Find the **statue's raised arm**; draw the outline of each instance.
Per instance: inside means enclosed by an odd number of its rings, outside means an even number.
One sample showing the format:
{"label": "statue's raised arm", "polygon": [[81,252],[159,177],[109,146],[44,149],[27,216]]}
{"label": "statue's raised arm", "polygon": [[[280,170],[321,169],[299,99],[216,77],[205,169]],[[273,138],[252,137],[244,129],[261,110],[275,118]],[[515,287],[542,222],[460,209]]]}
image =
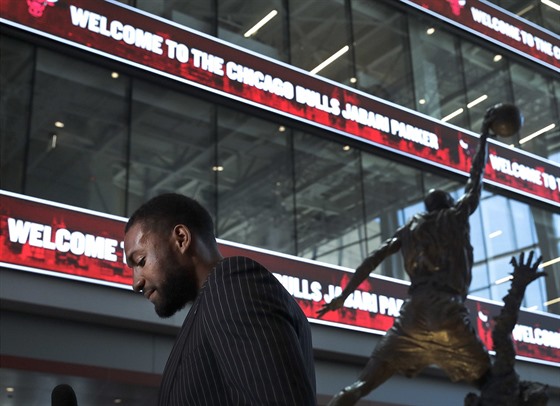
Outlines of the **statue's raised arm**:
{"label": "statue's raised arm", "polygon": [[482,126],[478,145],[474,156],[472,160],[469,179],[465,187],[465,192],[461,199],[456,203],[459,210],[466,210],[469,216],[475,211],[478,206],[482,189],[482,182],[487,161],[488,155],[488,151],[487,138],[498,135],[504,137],[509,137],[518,132],[521,127],[523,119],[517,107],[510,104],[498,104],[488,109],[485,114]]}

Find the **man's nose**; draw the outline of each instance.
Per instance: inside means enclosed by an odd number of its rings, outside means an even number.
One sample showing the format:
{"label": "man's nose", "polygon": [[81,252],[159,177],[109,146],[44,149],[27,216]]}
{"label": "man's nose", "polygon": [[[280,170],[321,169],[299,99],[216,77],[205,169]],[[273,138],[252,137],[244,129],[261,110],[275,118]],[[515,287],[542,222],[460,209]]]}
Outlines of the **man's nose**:
{"label": "man's nose", "polygon": [[132,287],[134,291],[138,293],[142,292],[143,289],[145,284],[145,280],[140,276],[136,270],[135,270],[133,274],[133,282]]}

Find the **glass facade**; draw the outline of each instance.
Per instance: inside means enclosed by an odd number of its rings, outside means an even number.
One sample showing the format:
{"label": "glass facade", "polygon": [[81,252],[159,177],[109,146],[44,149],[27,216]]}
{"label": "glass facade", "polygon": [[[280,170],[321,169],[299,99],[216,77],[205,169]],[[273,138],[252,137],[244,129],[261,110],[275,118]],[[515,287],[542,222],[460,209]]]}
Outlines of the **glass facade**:
{"label": "glass facade", "polygon": [[[557,73],[507,53],[504,49],[489,43],[481,44],[478,38],[464,33],[460,35],[443,22],[412,11],[405,11],[391,2],[366,0],[276,0],[267,2],[232,0],[213,0],[200,7],[195,1],[151,0],[136,0],[137,7],[298,67],[311,72],[328,58],[342,51],[335,61],[316,73],[321,76],[355,87],[368,93],[478,133],[484,111],[497,103],[508,102],[516,104],[524,114],[525,124],[518,136],[503,141],[557,162],[560,149],[560,100],[558,96],[559,77]],[[494,4],[535,24],[557,33],[560,19],[560,11],[537,0],[525,1],[499,1]],[[245,36],[252,27],[274,10],[276,14],[254,34]],[[537,137],[529,139],[531,135],[542,129],[548,129]]]}
{"label": "glass facade", "polygon": [[512,13],[548,30],[557,34],[560,34],[560,26],[559,21],[560,7],[557,2],[550,0],[490,0],[490,2],[511,12]]}
{"label": "glass facade", "polygon": [[[423,197],[430,188],[441,188],[460,198],[464,184],[428,166],[392,160],[368,145],[347,145],[344,139],[252,112],[229,101],[213,102],[196,97],[187,86],[114,71],[101,58],[88,62],[2,34],[0,45],[1,98],[0,102],[1,188],[16,192],[126,217],[146,199],[169,190],[193,196],[211,210],[219,238],[352,268],[416,212],[423,210]],[[348,47],[337,60],[317,73],[441,120],[461,108],[464,112],[446,121],[478,133],[485,109],[499,102],[515,102],[525,113],[525,127],[515,143],[549,123],[556,124],[553,129],[519,146],[558,163],[560,156],[558,77],[553,72],[509,59],[490,46],[484,47],[437,24],[384,3],[363,0],[302,2],[281,0],[266,2],[216,1],[190,7],[188,1],[136,1],[136,6],[309,71],[328,57]],[[521,251],[535,250],[546,262],[560,256],[560,215],[552,210],[512,199],[490,189],[484,192],[480,207],[471,218],[475,263],[471,290],[475,295],[500,301],[509,286],[494,284],[512,271],[508,260]],[[530,285],[524,305],[560,314],[560,303],[548,303],[560,295],[559,263],[547,266],[548,277]],[[402,279],[407,279],[398,255],[387,260],[377,272]],[[254,24],[274,10],[278,12],[255,35],[245,35]]]}

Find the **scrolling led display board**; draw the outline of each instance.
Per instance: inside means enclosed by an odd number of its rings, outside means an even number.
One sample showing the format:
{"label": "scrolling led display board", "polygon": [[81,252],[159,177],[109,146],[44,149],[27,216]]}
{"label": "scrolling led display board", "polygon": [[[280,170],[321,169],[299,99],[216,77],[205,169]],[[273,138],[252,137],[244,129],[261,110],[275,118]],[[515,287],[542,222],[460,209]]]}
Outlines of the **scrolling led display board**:
{"label": "scrolling led display board", "polygon": [[[5,268],[42,274],[131,290],[132,272],[124,263],[123,245],[125,218],[114,216],[34,198],[0,190],[0,269]],[[225,241],[219,240],[220,250],[225,257],[240,255],[250,257],[266,266],[278,279],[300,305],[310,322],[375,334],[382,334],[391,327],[407,294],[408,284],[404,281],[372,274],[346,301],[344,307],[339,311],[327,313],[323,319],[316,319],[316,313],[326,301],[339,294],[350,278],[352,270],[335,266]],[[518,322],[513,331],[513,336],[519,359],[560,367],[560,316],[521,310]],[[499,303],[469,296],[467,303],[473,323],[487,348],[492,348],[491,331],[494,323],[493,317],[500,313]]]}
{"label": "scrolling led display board", "polygon": [[[464,175],[468,171],[477,140],[477,135],[359,91],[320,77],[283,63],[119,3],[110,1],[62,0],[47,2],[0,0],[1,14],[0,22],[72,46],[245,103],[402,155]],[[486,183],[560,207],[560,165],[532,154],[510,148],[491,139],[489,145],[490,158],[484,175]]]}

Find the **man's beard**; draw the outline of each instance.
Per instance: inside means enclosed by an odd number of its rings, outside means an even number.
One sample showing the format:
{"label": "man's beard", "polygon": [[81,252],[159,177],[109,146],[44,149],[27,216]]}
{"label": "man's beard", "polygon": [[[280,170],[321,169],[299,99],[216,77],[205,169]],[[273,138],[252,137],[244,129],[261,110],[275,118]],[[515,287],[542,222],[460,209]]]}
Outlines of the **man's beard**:
{"label": "man's beard", "polygon": [[170,257],[162,268],[166,272],[167,276],[158,288],[158,301],[154,303],[156,312],[160,318],[168,318],[185,307],[187,303],[194,301],[198,293],[197,286],[197,282],[194,270],[186,268]]}

